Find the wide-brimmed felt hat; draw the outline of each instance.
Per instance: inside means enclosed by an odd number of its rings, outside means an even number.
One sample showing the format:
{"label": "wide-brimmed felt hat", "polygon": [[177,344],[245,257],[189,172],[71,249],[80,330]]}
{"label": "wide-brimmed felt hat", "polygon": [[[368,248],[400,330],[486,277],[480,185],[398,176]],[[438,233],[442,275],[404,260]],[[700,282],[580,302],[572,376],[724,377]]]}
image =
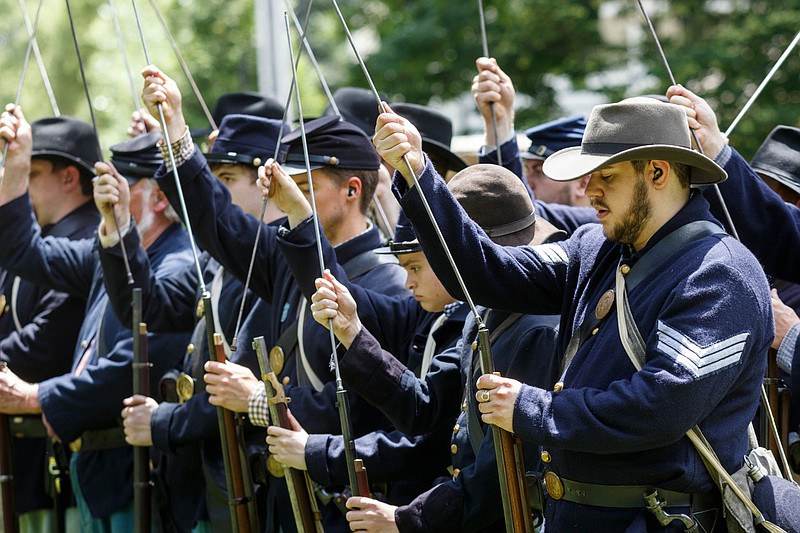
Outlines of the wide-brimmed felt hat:
{"label": "wide-brimmed felt hat", "polygon": [[283,124],[281,118],[275,119],[239,114],[227,115],[221,122],[218,135],[209,152],[204,155],[209,163],[226,164],[240,164],[250,166],[259,166],[275,155],[276,146],[280,139],[290,131],[289,127]]}
{"label": "wide-brimmed felt hat", "polygon": [[685,164],[690,167],[690,184],[697,185],[720,183],[727,178],[726,172],[712,160],[692,149],[690,132],[685,114],[679,106],[662,103],[652,98],[634,97],[617,103],[594,106],[588,121],[581,146],[563,149],[550,156],[544,163],[543,172],[554,181],[568,181],[580,178],[601,168],[620,162],[638,160],[663,160]]}
{"label": "wide-brimmed felt hat", "polygon": [[750,164],[755,171],[774,179],[800,193],[800,129],[784,125],[780,125],[773,129],[756,152]]}
{"label": "wide-brimmed felt hat", "polygon": [[580,146],[586,125],[586,119],[582,114],[566,118],[562,118],[541,124],[525,130],[525,134],[532,143],[526,151],[521,153],[522,159],[537,160],[544,160],[555,152],[568,147]]}
{"label": "wide-brimmed felt hat", "polygon": [[427,154],[443,158],[448,164],[448,169],[456,172],[467,167],[467,163],[460,157],[450,150],[453,134],[452,122],[447,116],[436,110],[425,106],[409,103],[398,103],[391,106],[394,112],[410,121],[418,130],[422,139],[422,148]]}
{"label": "wide-brimmed felt hat", "polygon": [[447,184],[447,186],[472,220],[479,224],[487,235],[497,244],[516,246],[529,244],[534,245],[565,238],[567,234],[536,215],[534,205],[527,190],[518,176],[503,167],[487,164],[479,164],[470,166],[454,175]]}
{"label": "wide-brimmed felt hat", "polygon": [[[333,100],[341,115],[342,119],[358,127],[370,138],[374,135],[377,118],[380,112],[373,93],[367,89],[355,87],[341,87],[332,94]],[[337,114],[332,105],[328,104],[324,111],[322,116],[329,116]],[[382,101],[389,101],[382,96]]]}
{"label": "wide-brimmed felt hat", "polygon": [[[307,122],[304,126],[311,170],[323,167],[330,167],[354,170],[377,170],[380,166],[380,159],[369,137],[358,127],[334,115],[323,117]],[[301,131],[299,127],[283,137],[282,142],[289,147],[281,162],[287,173],[293,175],[306,171]]]}
{"label": "wide-brimmed felt hat", "polygon": [[32,157],[59,157],[74,163],[91,174],[95,174],[94,164],[103,159],[98,139],[91,124],[72,117],[63,116],[43,118],[31,123],[32,133]]}
{"label": "wide-brimmed felt hat", "polygon": [[[229,92],[220,96],[215,105],[212,115],[215,122],[219,128],[225,117],[234,114],[240,114],[282,120],[284,112],[283,106],[277,99],[255,92]],[[212,132],[212,127],[191,131],[191,135],[196,137],[206,135]]]}
{"label": "wide-brimmed felt hat", "polygon": [[142,178],[152,178],[163,162],[163,158],[157,145],[162,136],[160,132],[150,132],[132,138],[109,147],[112,154],[110,161],[121,175],[132,185]]}

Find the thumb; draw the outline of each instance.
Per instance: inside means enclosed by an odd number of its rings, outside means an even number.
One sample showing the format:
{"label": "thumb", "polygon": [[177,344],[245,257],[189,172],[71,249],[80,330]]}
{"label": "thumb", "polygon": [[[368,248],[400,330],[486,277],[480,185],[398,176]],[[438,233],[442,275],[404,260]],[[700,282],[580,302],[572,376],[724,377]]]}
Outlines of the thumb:
{"label": "thumb", "polygon": [[303,427],[300,424],[294,416],[291,411],[287,409],[287,419],[289,423],[290,427],[293,431],[304,431]]}

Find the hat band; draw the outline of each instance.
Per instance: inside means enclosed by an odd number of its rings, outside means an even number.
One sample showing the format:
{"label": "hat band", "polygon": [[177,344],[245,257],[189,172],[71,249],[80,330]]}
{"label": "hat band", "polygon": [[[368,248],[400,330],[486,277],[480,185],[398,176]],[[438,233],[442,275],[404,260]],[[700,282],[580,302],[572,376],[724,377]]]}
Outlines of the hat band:
{"label": "hat band", "polygon": [[486,234],[490,237],[496,237],[508,235],[524,229],[535,223],[536,217],[535,211],[521,219],[505,224],[497,226],[483,228]]}
{"label": "hat band", "polygon": [[[334,156],[312,155],[308,154],[308,160],[310,164],[318,164],[334,166],[339,165],[339,159]],[[301,154],[287,154],[283,163],[298,163],[305,164],[305,157]]]}
{"label": "hat band", "polygon": [[647,146],[647,144],[637,143],[625,143],[603,142],[583,142],[581,146],[581,153],[587,155],[612,155],[631,149]]}

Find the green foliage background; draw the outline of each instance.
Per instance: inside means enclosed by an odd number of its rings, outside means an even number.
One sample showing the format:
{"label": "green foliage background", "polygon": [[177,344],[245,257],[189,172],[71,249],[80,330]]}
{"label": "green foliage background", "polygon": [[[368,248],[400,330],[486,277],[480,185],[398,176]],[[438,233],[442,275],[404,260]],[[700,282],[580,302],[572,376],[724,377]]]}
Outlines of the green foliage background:
{"label": "green foliage background", "polygon": [[[562,115],[549,76],[566,75],[574,88],[594,90],[610,100],[647,92],[663,92],[670,84],[650,35],[637,50],[603,43],[599,21],[601,10],[616,7],[646,29],[635,1],[563,0],[556,2],[540,0],[485,1],[489,50],[513,79],[519,93],[530,96],[532,104],[517,112],[518,129]],[[800,0],[665,0],[647,3],[676,79],[711,100],[725,129],[800,28]],[[340,0],[340,6],[363,51],[377,88],[394,100],[437,104],[468,91],[474,71],[474,59],[482,54],[477,3],[436,0]],[[209,106],[225,91],[257,90],[252,0],[158,0],[158,4]],[[129,80],[122,58],[108,0],[73,0],[71,4],[103,147],[124,139],[133,104]],[[64,2],[44,0],[37,39],[62,113],[90,120]],[[797,125],[800,108],[800,52],[795,51],[732,135],[731,141],[748,158],[777,123]],[[314,3],[308,36],[331,86],[366,85],[330,2]],[[1,0],[0,37],[2,76],[0,99],[14,101],[28,38],[17,1]],[[191,125],[202,128],[206,122],[148,1],[138,0],[151,60],[177,79],[182,88]],[[137,92],[142,88],[138,73],[145,61],[130,1],[113,0],[120,21]],[[36,63],[32,58],[20,100],[30,119],[52,114]],[[306,116],[319,114],[325,105],[316,77],[307,62],[301,62],[300,76]],[[635,59],[647,67],[633,88],[616,73]],[[32,20],[39,0],[25,0]],[[294,8],[304,14],[308,0],[301,0]],[[596,76],[605,69],[612,74]]]}

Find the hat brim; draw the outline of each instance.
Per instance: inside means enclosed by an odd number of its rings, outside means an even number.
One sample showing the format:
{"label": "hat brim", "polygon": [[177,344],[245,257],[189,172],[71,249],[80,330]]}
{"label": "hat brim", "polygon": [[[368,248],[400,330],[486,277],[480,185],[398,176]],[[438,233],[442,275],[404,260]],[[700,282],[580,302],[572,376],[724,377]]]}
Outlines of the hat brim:
{"label": "hat brim", "polygon": [[544,161],[546,158],[546,156],[542,156],[536,155],[526,151],[527,152],[522,152],[520,155],[521,158],[527,160],[535,160]]}
{"label": "hat brim", "polygon": [[[307,167],[305,165],[284,164],[280,165],[289,176],[293,176],[305,173],[307,171]],[[323,168],[324,165],[310,165],[310,170],[312,171],[318,169]]]}
{"label": "hat brim", "polygon": [[681,163],[688,165],[692,168],[690,179],[691,185],[708,185],[724,182],[727,178],[727,174],[722,168],[707,157],[693,150],[672,145],[646,145],[624,150],[612,156],[585,154],[581,152],[581,147],[570,147],[558,151],[545,160],[543,171],[549,178],[555,181],[572,181],[592,173],[604,167],[617,163],[636,160],[663,160]]}
{"label": "hat brim", "polygon": [[534,225],[534,236],[528,245],[533,246],[545,243],[563,240],[567,238],[568,233],[556,227],[548,221],[537,215]]}
{"label": "hat brim", "polygon": [[56,156],[68,160],[89,171],[92,175],[96,175],[93,164],[91,165],[87,164],[87,163],[71,154],[54,150],[48,150],[36,150],[31,153],[31,157],[33,158],[41,156]]}
{"label": "hat brim", "polygon": [[793,180],[781,174],[779,169],[773,169],[766,166],[751,166],[756,173],[762,174],[790,188],[796,192],[800,193],[800,184]]}
{"label": "hat brim", "polygon": [[469,165],[463,159],[451,151],[449,147],[437,141],[431,139],[423,138],[422,141],[422,148],[426,153],[430,153],[443,158],[448,162],[450,171],[457,172],[466,168]]}

